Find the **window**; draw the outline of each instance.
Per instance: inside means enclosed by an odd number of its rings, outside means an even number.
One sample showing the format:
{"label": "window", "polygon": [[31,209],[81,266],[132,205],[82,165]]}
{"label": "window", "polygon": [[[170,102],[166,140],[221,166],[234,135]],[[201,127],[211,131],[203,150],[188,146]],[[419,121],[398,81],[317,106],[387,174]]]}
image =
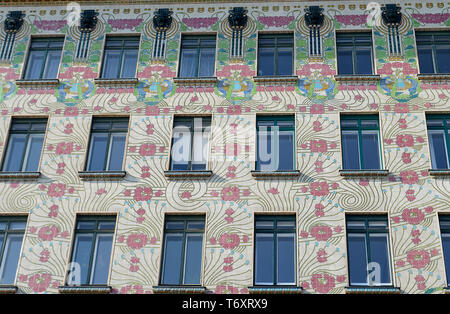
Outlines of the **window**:
{"label": "window", "polygon": [[10,128],[8,142],[6,148],[5,156],[2,167],[2,171],[27,172],[34,172],[38,171],[45,133],[47,123],[47,119],[13,119]]}
{"label": "window", "polygon": [[341,115],[341,132],[343,167],[344,169],[375,170],[380,169],[381,163],[379,135],[379,123],[377,115],[363,115],[359,116],[347,115]]}
{"label": "window", "polygon": [[103,78],[109,79],[128,78],[134,78],[136,74],[136,69],[139,50],[139,44],[140,38],[137,36],[128,37],[118,36],[112,37],[108,36],[106,39],[101,76]]}
{"label": "window", "polygon": [[256,170],[265,171],[288,170],[293,170],[295,166],[294,163],[294,131],[295,125],[293,116],[257,116],[257,155]]}
{"label": "window", "polygon": [[166,216],[164,231],[164,238],[160,285],[200,285],[201,277],[201,271],[203,244],[204,224],[204,216]]}
{"label": "window", "polygon": [[450,286],[450,216],[446,215],[442,215],[439,217],[442,243],[443,253],[447,279],[447,286]]}
{"label": "window", "polygon": [[54,37],[52,38],[32,38],[27,63],[25,69],[24,79],[56,79],[60,62],[62,50],[64,42],[64,38],[60,37]]}
{"label": "window", "polygon": [[347,243],[350,286],[392,285],[391,273],[389,241],[388,221],[386,216],[376,215],[371,215],[359,216],[349,215],[346,218],[347,232]]}
{"label": "window", "polygon": [[372,37],[371,33],[336,33],[337,60],[338,74],[341,75],[350,75],[354,74],[359,75],[369,75],[373,73]]}
{"label": "window", "polygon": [[112,246],[115,228],[116,216],[78,216],[75,231],[72,255],[71,260],[72,263],[79,265],[80,274],[75,271],[71,271],[67,279],[67,285],[106,285],[108,278]]}
{"label": "window", "polygon": [[295,216],[291,215],[281,215],[275,216],[261,215],[255,217],[255,268],[254,281],[255,285],[296,285],[296,251],[295,247],[296,229]]}
{"label": "window", "polygon": [[210,77],[214,76],[215,63],[216,35],[206,35],[200,36],[186,35],[182,37],[181,44],[181,53],[180,62],[179,77]]}
{"label": "window", "polygon": [[128,128],[128,118],[94,118],[92,124],[86,171],[120,171],[123,167],[123,162],[126,139]]}
{"label": "window", "polygon": [[23,238],[26,226],[27,217],[8,217],[4,216],[0,218],[0,285],[10,285],[14,284],[15,277],[21,250]]}
{"label": "window", "polygon": [[294,41],[293,34],[259,34],[258,39],[258,76],[275,76],[292,75],[293,71]]}
{"label": "window", "polygon": [[195,170],[205,170],[207,166],[207,162],[209,145],[209,138],[211,121],[211,117],[197,117],[193,118],[185,117],[175,117],[172,144],[170,170],[188,171]]}
{"label": "window", "polygon": [[429,73],[450,73],[450,63],[447,61],[450,60],[450,32],[442,32],[416,31],[416,41],[420,71],[422,74]]}
{"label": "window", "polygon": [[450,150],[449,152],[450,144],[450,115],[427,115],[427,124],[428,134],[432,164],[433,169],[450,169]]}

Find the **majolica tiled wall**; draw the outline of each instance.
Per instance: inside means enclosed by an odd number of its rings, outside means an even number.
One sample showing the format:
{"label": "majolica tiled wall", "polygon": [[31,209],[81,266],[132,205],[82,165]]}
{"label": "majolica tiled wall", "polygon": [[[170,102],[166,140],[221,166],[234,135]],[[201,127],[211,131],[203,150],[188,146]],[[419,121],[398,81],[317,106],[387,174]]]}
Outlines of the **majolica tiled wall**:
{"label": "majolica tiled wall", "polygon": [[[239,3],[248,9],[249,20],[245,31],[244,59],[230,61],[230,29],[227,22],[228,10],[238,4],[86,5],[81,8],[99,10],[99,22],[92,34],[88,61],[74,62],[79,30],[66,24],[66,6],[0,7],[2,22],[8,10],[24,10],[25,22],[17,37],[11,63],[0,64],[0,151],[3,155],[11,117],[43,115],[50,117],[40,167],[41,177],[35,180],[0,181],[0,213],[30,213],[15,284],[22,293],[58,293],[57,287],[63,284],[70,251],[76,213],[118,213],[109,284],[118,293],[152,293],[152,287],[158,284],[164,213],[206,213],[206,226],[202,284],[215,293],[246,293],[253,284],[253,219],[255,213],[288,212],[297,213],[297,283],[310,293],[344,293],[348,282],[344,213],[376,212],[389,214],[394,284],[405,293],[441,293],[446,281],[437,213],[450,211],[449,178],[431,177],[428,172],[431,167],[424,112],[450,112],[450,81],[419,81],[414,34],[414,28],[448,29],[450,24],[449,3],[433,1],[401,2],[403,18],[401,29],[403,55],[392,59],[387,52],[386,29],[382,26],[369,27],[366,23],[367,9],[365,1],[321,2],[315,3],[284,2],[276,3]],[[169,180],[164,174],[168,163],[173,114],[212,114],[211,169],[214,174],[209,180]],[[296,121],[296,165],[301,174],[297,179],[256,179],[251,174],[255,152],[255,121],[257,113],[295,113]],[[362,177],[351,180],[338,175],[341,168],[339,117],[341,112],[380,113],[383,164],[390,174],[381,178]],[[123,180],[88,181],[80,179],[77,172],[83,170],[92,115],[130,115],[130,125],[124,167],[127,174]],[[335,80],[335,30],[373,29],[376,71],[382,78],[378,81],[343,82]],[[257,65],[257,35],[263,31],[289,31],[295,34],[295,73],[300,79],[295,83],[259,83],[254,81]],[[177,76],[179,44],[182,33],[200,33],[217,33],[216,73],[218,84],[204,86],[200,84],[176,85],[172,78]],[[141,44],[136,85],[96,85],[105,37],[107,33],[141,34]],[[65,34],[65,42],[57,87],[15,85],[15,80],[21,77],[30,36]],[[323,29],[323,59],[308,59],[304,7],[315,4],[323,6],[326,17]],[[152,19],[154,10],[166,6],[174,11],[164,62],[152,62],[151,57],[154,34]]]}

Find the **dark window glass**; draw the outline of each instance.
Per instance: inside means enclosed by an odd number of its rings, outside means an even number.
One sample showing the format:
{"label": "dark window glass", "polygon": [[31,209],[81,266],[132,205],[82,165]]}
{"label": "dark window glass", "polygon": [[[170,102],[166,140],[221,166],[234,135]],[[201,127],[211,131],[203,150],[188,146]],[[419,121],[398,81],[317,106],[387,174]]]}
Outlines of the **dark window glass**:
{"label": "dark window glass", "polygon": [[295,239],[296,229],[295,216],[291,215],[287,216],[283,215],[277,216],[270,216],[263,215],[259,216],[255,216],[255,251],[254,256],[255,260],[254,281],[255,285],[295,285],[296,281],[296,243]]}
{"label": "dark window glass", "polygon": [[201,278],[201,271],[203,244],[204,226],[204,216],[167,216],[165,221],[163,255],[160,281],[162,285],[199,285]]}
{"label": "dark window glass", "polygon": [[389,234],[387,218],[384,216],[368,216],[370,215],[360,216],[349,215],[346,217],[347,223],[347,243],[350,286],[391,285],[392,283],[391,274],[389,240]]}
{"label": "dark window glass", "polygon": [[450,52],[450,32],[446,32],[416,31],[416,43],[417,47],[420,70],[421,73],[450,73]]}
{"label": "dark window glass", "polygon": [[181,46],[180,62],[179,77],[212,77],[214,74],[215,64],[216,36],[207,35],[201,36],[186,35],[182,37]]}
{"label": "dark window glass", "polygon": [[336,38],[337,56],[338,74],[342,75],[349,74],[358,74],[362,75],[367,74],[373,74],[372,38],[371,33],[337,33]]}
{"label": "dark window glass", "polygon": [[73,271],[78,269],[71,267],[67,281],[67,285],[103,285],[107,284],[113,240],[115,228],[116,216],[86,216],[82,217],[78,217],[76,224],[71,262],[79,265],[80,274]]}
{"label": "dark window glass", "polygon": [[57,78],[58,70],[63,46],[64,42],[64,38],[58,37],[52,38],[33,38],[30,46],[24,79],[53,79]]}
{"label": "dark window glass", "polygon": [[292,34],[260,34],[258,38],[258,76],[288,75],[292,75],[293,71],[294,41]]}
{"label": "dark window glass", "polygon": [[430,151],[433,169],[450,169],[449,159],[450,161],[450,154],[449,150],[450,146],[450,115],[427,115],[427,123]]}
{"label": "dark window glass", "polygon": [[193,118],[185,117],[175,117],[171,153],[171,170],[205,170],[207,166],[209,142],[211,119],[208,117],[197,117]]}
{"label": "dark window glass", "polygon": [[280,116],[276,117],[270,116],[259,116],[257,119],[257,155],[256,170],[265,171],[288,170],[294,170],[294,147],[295,125],[293,116]]}
{"label": "dark window glass", "polygon": [[94,118],[92,124],[92,128],[88,155],[86,171],[117,171],[122,170],[126,138],[128,129],[128,118]]}
{"label": "dark window glass", "polygon": [[47,122],[47,119],[13,119],[11,125],[5,156],[2,167],[2,171],[34,172],[38,171]]}
{"label": "dark window glass", "polygon": [[0,285],[10,285],[14,284],[23,238],[26,226],[27,218],[25,217],[0,217]]}
{"label": "dark window glass", "polygon": [[440,226],[442,242],[443,253],[446,272],[447,286],[450,286],[450,216],[445,215],[441,215],[439,218],[440,222]]}
{"label": "dark window glass", "polygon": [[107,37],[106,39],[101,76],[103,78],[113,79],[120,78],[134,78],[138,59],[140,37],[128,37],[116,36],[114,37]]}
{"label": "dark window glass", "polygon": [[379,134],[378,116],[369,115],[353,116],[341,115],[341,130],[343,169],[369,169],[373,170],[380,169],[381,165],[380,151]]}

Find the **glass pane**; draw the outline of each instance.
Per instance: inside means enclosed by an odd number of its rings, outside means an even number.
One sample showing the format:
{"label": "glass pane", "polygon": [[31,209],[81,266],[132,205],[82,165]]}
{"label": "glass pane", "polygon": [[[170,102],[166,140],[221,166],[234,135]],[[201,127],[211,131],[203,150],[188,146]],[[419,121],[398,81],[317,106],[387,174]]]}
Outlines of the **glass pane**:
{"label": "glass pane", "polygon": [[380,157],[378,137],[378,131],[370,131],[362,130],[362,157],[363,161],[364,169],[380,169]]}
{"label": "glass pane", "polygon": [[258,229],[272,229],[274,228],[274,224],[273,220],[260,220],[255,222],[255,228]]}
{"label": "glass pane", "polygon": [[190,230],[195,230],[193,229],[202,230],[204,229],[204,221],[188,221],[187,224],[187,229]]}
{"label": "glass pane", "polygon": [[358,126],[358,120],[348,120],[346,119],[341,121],[341,127],[344,128],[357,128]]}
{"label": "glass pane", "polygon": [[342,147],[343,169],[360,169],[359,157],[359,153],[358,132],[356,131],[347,131],[343,130],[342,133]]}
{"label": "glass pane", "polygon": [[434,169],[449,169],[448,162],[448,154],[446,145],[445,140],[445,130],[428,130],[430,149],[432,161],[432,165]]}
{"label": "glass pane", "polygon": [[[380,278],[381,282],[379,283],[373,282],[373,284],[382,284],[389,285],[391,282],[391,275],[389,257],[389,251],[388,234],[370,234],[369,236],[370,246],[370,250],[371,262],[378,263],[380,272]],[[372,280],[376,280],[376,276],[375,279],[372,275]],[[373,272],[375,269],[369,270],[369,271]]]}
{"label": "glass pane", "polygon": [[7,224],[9,223],[5,222],[0,222],[0,231],[2,231],[6,230]]}
{"label": "glass pane", "polygon": [[295,270],[295,234],[278,234],[277,237],[277,284],[295,284],[296,281],[295,276],[296,271]]}
{"label": "glass pane", "polygon": [[31,126],[31,130],[34,131],[45,131],[47,123],[46,122],[44,123],[32,123]]}
{"label": "glass pane", "polygon": [[90,148],[89,151],[90,152],[87,169],[90,171],[101,171],[105,170],[106,159],[107,157],[108,138],[108,134],[102,133],[93,133],[92,135]]}
{"label": "glass pane", "polygon": [[125,121],[113,122],[111,128],[113,130],[123,130],[123,129],[127,130],[129,125],[129,124],[128,120]]}
{"label": "glass pane", "polygon": [[283,221],[278,220],[277,225],[277,229],[285,230],[286,229],[294,229],[295,231],[295,220],[293,219],[289,221]]}
{"label": "glass pane", "polygon": [[201,273],[202,251],[202,244],[203,234],[186,234],[186,251],[185,255],[184,278],[184,284],[200,284]]}
{"label": "glass pane", "polygon": [[436,49],[436,59],[438,73],[450,73],[450,61],[449,63],[450,57],[450,46],[437,46]]}
{"label": "glass pane", "polygon": [[369,48],[364,48],[358,47],[356,51],[356,66],[357,70],[355,74],[372,74],[372,58],[371,49]]}
{"label": "glass pane", "polygon": [[378,128],[378,120],[361,120],[361,127],[370,128],[368,127],[374,128]]}
{"label": "glass pane", "polygon": [[347,229],[364,229],[366,228],[365,221],[352,221],[348,220],[347,223]]}
{"label": "glass pane", "polygon": [[24,160],[24,170],[27,171],[36,171],[38,170],[44,138],[44,134],[31,134],[29,137],[28,142],[27,149]]}
{"label": "glass pane", "polygon": [[60,48],[62,49],[64,42],[64,40],[62,39],[58,40],[54,40],[50,41],[48,47],[51,48]]}
{"label": "glass pane", "polygon": [[256,234],[255,239],[255,284],[272,285],[274,284],[274,243],[273,234],[264,234]]}
{"label": "glass pane", "polygon": [[17,122],[17,120],[13,122],[11,126],[11,130],[14,131],[18,130],[19,131],[24,131],[29,130],[30,126],[31,125],[27,122]]}
{"label": "glass pane", "polygon": [[434,73],[433,59],[432,54],[432,50],[431,46],[419,46],[417,47],[420,70],[421,73]]}
{"label": "glass pane", "polygon": [[91,284],[106,284],[108,279],[110,261],[113,235],[109,234],[98,234],[97,237],[95,247],[94,258],[92,264],[91,280]]}
{"label": "glass pane", "polygon": [[45,79],[53,79],[57,78],[58,71],[61,57],[61,51],[49,51],[47,55],[46,63],[45,68],[43,75],[44,80]]}
{"label": "glass pane", "polygon": [[121,78],[134,78],[136,74],[136,70],[138,55],[138,51],[136,50],[126,50],[128,51],[124,51],[122,69]]}
{"label": "glass pane", "polygon": [[444,259],[445,266],[446,272],[447,282],[447,286],[449,286],[450,284],[450,234],[444,233],[442,235],[442,243]]}
{"label": "glass pane", "polygon": [[168,230],[184,230],[185,222],[183,221],[169,221],[165,223],[167,224],[166,225],[165,229]]}
{"label": "glass pane", "polygon": [[358,234],[348,233],[348,259],[349,265],[350,285],[367,285],[367,262],[366,249],[365,234]]}
{"label": "glass pane", "polygon": [[36,39],[38,40],[32,40],[31,47],[32,48],[46,48],[48,45],[48,40],[42,40]]}
{"label": "glass pane", "polygon": [[172,284],[176,285],[181,284],[181,272],[182,260],[183,238],[183,234],[166,234],[165,239],[164,258],[161,284]]}
{"label": "glass pane", "polygon": [[275,140],[274,131],[269,130],[271,128],[261,127],[258,132],[257,137],[258,135],[257,142],[258,140],[257,147],[258,150],[257,155],[257,170],[266,171],[272,171],[277,169],[277,164]]}
{"label": "glass pane", "polygon": [[294,169],[294,131],[279,131],[279,142],[278,153],[279,159],[278,157],[279,163],[277,169],[280,170],[290,170]]}
{"label": "glass pane", "polygon": [[104,222],[99,222],[98,227],[99,230],[114,230],[115,228],[115,222],[113,221],[108,221]]}
{"label": "glass pane", "polygon": [[388,228],[388,224],[387,221],[383,220],[384,221],[378,221],[374,220],[376,221],[370,221],[368,222],[369,226],[369,228],[374,229],[386,229]]}
{"label": "glass pane", "polygon": [[214,75],[215,61],[215,49],[201,49],[200,52],[199,70],[198,75],[200,77],[211,77]]}
{"label": "glass pane", "polygon": [[174,129],[172,150],[171,151],[171,163],[172,161],[171,170],[189,170],[189,164],[191,157],[191,133],[188,127],[177,126]]}
{"label": "glass pane", "polygon": [[78,263],[80,267],[80,271],[81,271],[79,279],[80,279],[80,284],[88,284],[89,262],[90,264],[93,239],[93,234],[77,234],[75,238],[74,251],[73,262]]}
{"label": "glass pane", "polygon": [[353,66],[352,47],[337,47],[337,56],[338,74],[343,75],[348,74],[352,74],[354,73]]}
{"label": "glass pane", "polygon": [[79,223],[78,221],[77,228],[79,230],[95,230],[97,222],[95,221],[80,221]]}
{"label": "glass pane", "polygon": [[184,48],[181,52],[180,67],[179,77],[196,77],[197,75],[197,69],[198,65],[197,64],[198,60],[197,49],[188,49]]}
{"label": "glass pane", "polygon": [[277,75],[292,75],[293,69],[293,52],[292,48],[279,48],[278,51],[277,69],[278,71]]}
{"label": "glass pane", "polygon": [[6,153],[5,162],[3,167],[3,171],[22,171],[22,162],[24,151],[26,147],[26,142],[27,134],[10,134],[9,141]]}
{"label": "glass pane", "polygon": [[45,60],[45,51],[31,51],[29,55],[29,59],[28,60],[26,73],[24,78],[27,79],[40,79],[44,64]]}
{"label": "glass pane", "polygon": [[427,118],[427,126],[430,127],[443,127],[444,125],[444,120],[440,119]]}
{"label": "glass pane", "polygon": [[119,50],[106,50],[105,52],[103,68],[102,78],[118,78],[119,69],[120,63],[120,57],[121,51]]}
{"label": "glass pane", "polygon": [[258,76],[264,76],[275,75],[275,60],[274,49],[272,48],[259,48],[258,65]]}
{"label": "glass pane", "polygon": [[103,122],[95,121],[94,121],[92,125],[92,129],[95,130],[109,130],[110,128],[111,123],[108,121]]}
{"label": "glass pane", "polygon": [[192,157],[192,170],[205,170],[207,162],[207,153],[209,146],[209,127],[207,132],[202,131],[201,127],[199,128],[195,127],[193,137],[193,143],[192,150],[193,148]]}
{"label": "glass pane", "polygon": [[126,138],[126,134],[122,133],[118,133],[120,134],[112,134],[111,137],[110,142],[110,146],[108,170],[112,171],[114,170],[118,170],[116,171],[122,170],[123,166],[123,162],[125,146]]}
{"label": "glass pane", "polygon": [[14,221],[16,222],[11,222],[9,226],[9,230],[15,230],[13,231],[20,230],[25,230],[26,225],[26,221]]}
{"label": "glass pane", "polygon": [[0,269],[0,284],[13,284],[15,278],[18,262],[20,255],[21,246],[22,244],[23,234],[11,234],[7,237]]}

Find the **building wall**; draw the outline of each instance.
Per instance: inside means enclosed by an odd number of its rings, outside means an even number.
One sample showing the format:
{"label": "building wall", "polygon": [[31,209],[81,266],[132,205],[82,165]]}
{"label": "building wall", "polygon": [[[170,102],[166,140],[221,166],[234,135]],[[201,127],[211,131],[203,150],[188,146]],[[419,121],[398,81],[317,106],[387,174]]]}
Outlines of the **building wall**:
{"label": "building wall", "polygon": [[[425,112],[449,112],[450,82],[445,81],[419,81],[414,29],[449,29],[450,16],[448,3],[433,1],[401,1],[403,20],[401,28],[403,56],[395,58],[387,56],[386,27],[366,25],[366,1],[250,3],[83,4],[82,9],[97,9],[100,21],[92,34],[88,61],[73,61],[79,34],[77,27],[68,27],[66,4],[45,2],[39,5],[0,6],[1,23],[9,10],[23,10],[27,17],[17,37],[11,63],[0,63],[0,153],[3,158],[11,118],[18,116],[47,116],[48,126],[40,166],[41,177],[34,180],[1,180],[0,185],[0,213],[5,214],[27,213],[29,217],[15,283],[21,293],[57,293],[64,280],[70,253],[76,213],[116,213],[118,217],[112,256],[109,283],[117,293],[151,293],[159,278],[164,214],[206,213],[206,225],[201,283],[214,293],[246,293],[253,284],[253,224],[255,213],[295,213],[297,218],[297,284],[310,293],[344,293],[348,282],[345,224],[345,213],[386,213],[389,217],[394,285],[406,293],[441,292],[446,283],[438,214],[450,211],[449,179],[428,175],[431,165],[425,118]],[[250,171],[254,169],[256,115],[263,113],[286,113],[296,115],[296,167],[302,174],[296,179],[255,179]],[[214,174],[210,179],[169,180],[163,173],[168,167],[173,117],[177,114],[212,114],[211,160],[209,165]],[[339,114],[352,113],[379,113],[383,166],[390,171],[387,177],[344,178],[338,173],[342,167]],[[131,118],[124,163],[126,177],[121,180],[83,181],[78,174],[84,167],[92,116],[125,115]],[[335,80],[336,68],[335,31],[349,31],[373,29],[376,72],[382,76],[380,81],[343,82]],[[295,36],[295,75],[300,76],[297,83],[258,83],[253,80],[257,67],[257,35],[266,31],[294,32]],[[173,78],[177,76],[180,38],[183,33],[217,33],[216,73],[219,83],[212,85],[174,83]],[[137,85],[97,86],[105,34],[141,34]],[[63,35],[65,40],[57,87],[18,86],[15,81],[21,78],[30,36]],[[314,4],[323,6],[326,15],[323,37],[323,60],[308,59],[304,8]],[[230,29],[227,22],[228,10],[237,5],[247,7],[249,17],[242,60],[230,60]],[[151,55],[155,32],[152,25],[153,12],[162,6],[174,10],[172,27],[168,32],[167,54],[164,62],[152,62]],[[411,208],[423,214],[423,219],[408,219]],[[233,89],[222,87],[224,82],[236,82]],[[6,35],[1,29],[0,40]]]}

